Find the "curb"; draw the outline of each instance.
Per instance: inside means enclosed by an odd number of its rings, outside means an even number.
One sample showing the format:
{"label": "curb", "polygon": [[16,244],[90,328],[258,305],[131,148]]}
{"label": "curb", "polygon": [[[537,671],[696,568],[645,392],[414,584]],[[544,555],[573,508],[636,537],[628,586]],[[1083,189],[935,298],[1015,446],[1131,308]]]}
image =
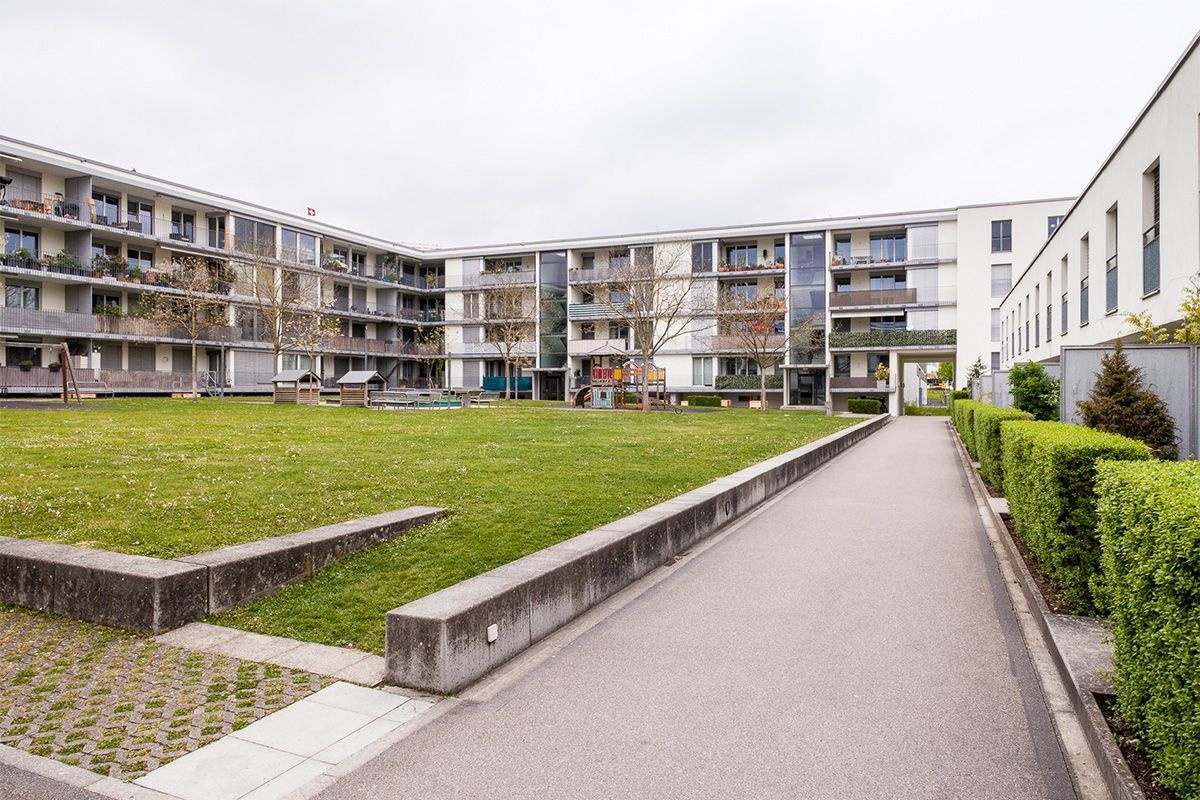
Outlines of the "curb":
{"label": "curb", "polygon": [[967,451],[952,423],[949,428],[961,461],[982,514],[988,515],[1016,576],[1018,585],[1045,647],[1064,686],[1091,753],[1110,796],[1116,800],[1145,800],[1145,796],[1129,768],[1105,720],[1086,678],[1071,672],[1065,653],[1065,646],[1061,639],[1063,631],[1056,632],[1052,619],[1081,621],[1091,619],[1056,614],[1049,609],[1002,519],[995,503],[986,490]]}
{"label": "curb", "polygon": [[130,783],[126,783],[76,766],[68,765],[46,757],[36,755],[0,744],[0,764],[53,781],[63,785],[79,789],[117,800],[175,800],[174,797]]}

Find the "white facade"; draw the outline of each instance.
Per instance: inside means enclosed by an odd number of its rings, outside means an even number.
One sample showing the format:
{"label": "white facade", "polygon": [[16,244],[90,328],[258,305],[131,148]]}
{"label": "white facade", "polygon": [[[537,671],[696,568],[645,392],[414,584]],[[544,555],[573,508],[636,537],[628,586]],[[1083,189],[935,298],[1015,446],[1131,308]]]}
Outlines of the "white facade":
{"label": "white facade", "polygon": [[[1200,271],[1200,58],[1198,54],[1195,40],[1076,202],[1045,246],[1029,261],[1002,304],[1004,366],[1027,361],[1056,363],[1060,346],[1109,343],[1121,338],[1133,340],[1134,329],[1125,321],[1126,314],[1148,312],[1159,326],[1178,322],[1180,297]],[[1081,300],[1087,296],[1086,314]]]}

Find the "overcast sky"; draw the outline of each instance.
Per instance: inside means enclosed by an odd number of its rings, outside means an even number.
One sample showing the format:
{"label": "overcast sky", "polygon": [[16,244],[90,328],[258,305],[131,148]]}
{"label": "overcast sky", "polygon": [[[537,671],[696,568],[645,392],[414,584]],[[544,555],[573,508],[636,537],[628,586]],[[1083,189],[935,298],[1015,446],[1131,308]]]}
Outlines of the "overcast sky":
{"label": "overcast sky", "polygon": [[321,221],[396,240],[457,245],[797,219],[1078,194],[1200,27],[1197,0],[1130,2],[698,2],[360,2],[324,0],[93,3],[57,0],[3,4],[5,106],[0,129],[6,135],[295,213],[314,206]]}

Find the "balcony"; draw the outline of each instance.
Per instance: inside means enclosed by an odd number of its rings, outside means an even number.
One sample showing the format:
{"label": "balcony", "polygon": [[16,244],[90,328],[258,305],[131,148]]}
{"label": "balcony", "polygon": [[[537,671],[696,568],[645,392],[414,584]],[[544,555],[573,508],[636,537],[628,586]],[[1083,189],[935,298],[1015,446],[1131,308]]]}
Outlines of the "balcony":
{"label": "balcony", "polygon": [[533,286],[535,282],[535,272],[531,270],[509,272],[497,272],[467,273],[462,276],[462,289],[482,289],[513,286]]}
{"label": "balcony", "polygon": [[[505,348],[498,342],[462,342],[450,350],[450,355],[467,356],[486,356],[494,358],[502,357]],[[513,355],[528,358],[534,358],[537,354],[537,344],[533,341],[521,341],[514,346],[512,350]]]}
{"label": "balcony", "polygon": [[926,264],[946,260],[953,260],[955,256],[952,243],[932,243],[923,245],[915,244],[906,247],[904,253],[894,253],[890,255],[876,254],[847,255],[834,253],[831,257],[830,266],[832,270],[893,267],[902,267],[912,264]]}
{"label": "balcony", "polygon": [[620,316],[625,307],[611,305],[607,303],[585,303],[581,304],[568,304],[568,318],[573,321],[604,319],[610,319]]}
{"label": "balcony", "polygon": [[[82,394],[86,395],[100,389],[133,392],[183,392],[191,390],[191,376],[189,372],[119,370],[76,367],[72,372]],[[22,369],[18,367],[0,367],[0,393],[29,394],[61,394],[63,377],[62,371],[41,367]],[[197,371],[198,386],[203,392],[209,373]]]}
{"label": "balcony", "polygon": [[[19,190],[11,186],[7,189],[5,205],[0,207],[7,211],[17,211],[42,217],[57,218],[64,221],[78,221],[82,218],[81,207],[78,202],[66,199],[62,194],[49,195]],[[85,214],[87,209],[82,209]]]}
{"label": "balcony", "polygon": [[338,351],[371,355],[391,355],[394,351],[393,343],[389,340],[364,338],[365,337],[334,336],[329,340],[328,349]]}
{"label": "balcony", "polygon": [[888,331],[834,332],[828,333],[828,345],[830,349],[871,349],[934,348],[955,346],[957,342],[957,329],[952,330],[910,330]]}
{"label": "balcony", "polygon": [[785,264],[780,261],[757,264],[738,264],[720,263],[717,268],[718,274],[722,276],[750,277],[757,275],[763,275],[784,272]]}
{"label": "balcony", "polygon": [[[49,310],[14,308],[0,308],[0,328],[7,332],[66,337],[90,337],[94,335],[132,338],[190,340],[189,332],[181,328],[175,328],[147,319],[112,315],[104,313],[96,314]],[[223,325],[211,325],[201,332],[200,341],[211,342],[225,342],[236,341],[241,338],[239,328]]]}
{"label": "balcony", "polygon": [[[759,375],[718,375],[715,379],[715,390],[734,390],[759,391],[761,383]],[[777,391],[784,389],[784,376],[780,374],[767,374],[766,379],[766,390]]]}
{"label": "balcony", "polygon": [[628,277],[627,267],[619,267],[597,266],[589,268],[573,268],[568,271],[568,282],[572,284],[605,283],[613,281],[619,277]]}
{"label": "balcony", "polygon": [[626,339],[571,339],[568,344],[568,354],[573,357],[587,357],[602,350],[612,350],[625,351],[627,347]]}
{"label": "balcony", "polygon": [[[748,352],[751,348],[747,347],[745,340],[740,337],[731,335],[714,335],[709,338],[709,352]],[[755,349],[767,351],[776,350],[782,353],[785,346],[785,336],[781,334],[771,334],[760,340]],[[760,339],[757,335],[756,340]]]}
{"label": "balcony", "polygon": [[898,306],[917,304],[917,290],[913,288],[901,289],[861,290],[836,292],[829,294],[829,305],[831,309],[859,307]]}
{"label": "balcony", "polygon": [[889,392],[895,389],[888,385],[878,387],[879,381],[873,376],[852,377],[848,376],[832,376],[829,385],[831,391],[856,391]]}

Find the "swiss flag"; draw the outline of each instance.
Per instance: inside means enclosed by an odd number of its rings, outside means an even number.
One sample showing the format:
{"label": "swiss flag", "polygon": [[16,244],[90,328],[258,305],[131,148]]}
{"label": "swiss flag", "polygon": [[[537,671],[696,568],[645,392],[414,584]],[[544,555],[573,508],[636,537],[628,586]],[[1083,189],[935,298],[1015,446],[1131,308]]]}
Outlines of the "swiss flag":
{"label": "swiss flag", "polygon": [[317,212],[314,208],[308,206],[307,211],[307,215],[311,217],[315,217]]}

